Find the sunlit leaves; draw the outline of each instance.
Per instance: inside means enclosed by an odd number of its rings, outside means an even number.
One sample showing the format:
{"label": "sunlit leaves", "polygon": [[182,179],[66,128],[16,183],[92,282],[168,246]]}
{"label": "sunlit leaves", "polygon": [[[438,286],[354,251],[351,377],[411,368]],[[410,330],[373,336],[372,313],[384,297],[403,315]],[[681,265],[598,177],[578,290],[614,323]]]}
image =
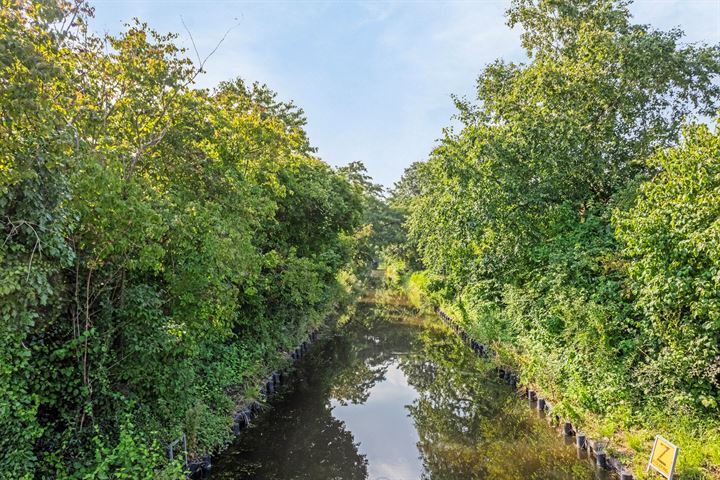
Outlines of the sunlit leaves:
{"label": "sunlit leaves", "polygon": [[718,381],[716,366],[720,353],[717,340],[720,328],[720,222],[720,139],[704,125],[690,127],[686,130],[683,143],[676,148],[661,152],[650,160],[650,166],[658,169],[657,175],[643,185],[635,205],[628,211],[615,211],[617,236],[625,242],[625,252],[631,260],[628,270],[639,307],[652,322],[652,328],[647,334],[658,339],[655,355],[647,359],[647,370],[660,369],[662,384],[678,388],[678,383],[692,387],[690,400],[714,409],[717,403],[711,400],[717,393]]}
{"label": "sunlit leaves", "polygon": [[412,167],[401,187],[401,198],[409,213],[406,225],[411,245],[416,249],[433,282],[428,287],[434,300],[455,305],[471,330],[488,342],[499,339],[503,358],[512,359],[530,379],[576,407],[575,413],[613,414],[619,423],[640,422],[639,412],[683,413],[690,418],[714,412],[718,403],[718,258],[717,137],[705,127],[691,127],[681,142],[681,124],[700,115],[715,115],[719,100],[720,51],[717,46],[685,45],[680,30],[664,32],[632,23],[625,1],[545,0],[515,0],[508,12],[509,25],[522,28],[522,40],[528,54],[526,63],[514,64],[499,60],[487,66],[478,78],[477,102],[456,98],[462,129],[458,134],[449,129],[426,163]]}
{"label": "sunlit leaves", "polygon": [[[335,275],[346,266],[364,236],[357,234],[363,203],[348,181],[312,155],[302,110],[279,99],[267,86],[235,80],[210,91],[192,89],[200,70],[175,43],[177,36],[160,34],[138,20],[117,35],[96,36],[87,31],[86,20],[93,10],[81,1],[3,1],[0,17],[0,218],[5,238],[0,244],[1,302],[0,381],[0,468],[6,475],[61,478],[65,476],[145,478],[164,462],[157,449],[187,431],[194,456],[224,444],[238,393],[269,365],[280,361],[279,349],[288,347],[338,300]],[[118,417],[133,417],[119,426]]]}

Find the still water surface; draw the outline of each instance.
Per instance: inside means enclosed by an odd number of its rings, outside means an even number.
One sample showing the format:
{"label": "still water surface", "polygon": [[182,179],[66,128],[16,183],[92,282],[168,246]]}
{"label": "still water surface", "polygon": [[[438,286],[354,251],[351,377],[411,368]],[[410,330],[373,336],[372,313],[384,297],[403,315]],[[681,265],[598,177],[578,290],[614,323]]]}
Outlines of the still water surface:
{"label": "still water surface", "polygon": [[289,385],[273,399],[268,410],[231,446],[215,461],[212,478],[250,480],[357,480],[564,479],[601,479],[588,462],[577,458],[576,451],[506,385],[497,381],[489,364],[475,356],[454,333],[434,318],[418,318],[400,305],[386,301],[363,303],[353,320],[336,333],[328,332],[299,364]]}

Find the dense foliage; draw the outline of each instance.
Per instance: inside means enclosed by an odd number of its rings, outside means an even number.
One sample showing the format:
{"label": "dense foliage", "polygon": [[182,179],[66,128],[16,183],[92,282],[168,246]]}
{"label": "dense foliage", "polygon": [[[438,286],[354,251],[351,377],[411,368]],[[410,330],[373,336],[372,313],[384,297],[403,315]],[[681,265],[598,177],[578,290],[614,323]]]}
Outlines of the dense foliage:
{"label": "dense foliage", "polygon": [[0,17],[0,223],[4,235],[0,255],[0,478],[141,478],[178,475],[177,466],[165,466],[164,446],[185,432],[192,456],[212,451],[228,439],[234,410],[243,398],[253,395],[252,388],[311,325],[317,324],[357,280],[352,271],[364,266],[361,248],[364,198],[347,178],[316,158],[305,133],[303,112],[292,104],[280,102],[269,88],[236,80],[222,84],[212,92],[191,87],[203,64],[190,61],[174,42],[176,36],[159,34],[135,21],[120,36],[93,36],[85,23],[92,10],[79,0],[1,0]]}
{"label": "dense foliage", "polygon": [[[720,164],[718,137],[704,126],[682,126],[696,115],[715,115],[719,99],[720,48],[682,44],[680,30],[664,32],[631,23],[626,1],[515,0],[507,14],[510,26],[520,26],[529,61],[520,65],[498,61],[487,66],[477,81],[477,103],[457,98],[461,131],[448,133],[426,162],[411,166],[398,187],[394,202],[407,211],[408,237],[426,271],[413,278],[437,301],[452,309],[482,341],[495,342],[503,361],[513,364],[573,418],[601,418],[607,435],[644,426],[676,438],[687,453],[680,460],[684,475],[711,475],[720,458],[712,439],[717,437],[720,396],[719,237],[718,223]],[[645,436],[630,446],[646,453]]]}
{"label": "dense foliage", "polygon": [[396,252],[405,244],[406,233],[403,227],[404,218],[404,211],[393,202],[388,201],[386,189],[381,185],[373,182],[362,162],[354,161],[345,166],[339,167],[338,172],[345,176],[363,200],[363,209],[364,213],[363,222],[366,226],[364,247],[361,253],[366,260],[370,260],[371,265],[377,265],[383,252]]}

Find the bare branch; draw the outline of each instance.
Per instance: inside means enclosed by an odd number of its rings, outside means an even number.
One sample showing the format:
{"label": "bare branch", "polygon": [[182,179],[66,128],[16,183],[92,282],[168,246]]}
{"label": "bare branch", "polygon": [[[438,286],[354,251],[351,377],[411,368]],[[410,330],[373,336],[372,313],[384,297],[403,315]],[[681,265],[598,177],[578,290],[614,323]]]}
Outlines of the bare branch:
{"label": "bare branch", "polygon": [[195,53],[197,57],[198,63],[198,65],[202,65],[202,63],[203,63],[201,58],[193,36],[190,30],[186,24],[181,14],[180,18],[182,24],[189,36]]}

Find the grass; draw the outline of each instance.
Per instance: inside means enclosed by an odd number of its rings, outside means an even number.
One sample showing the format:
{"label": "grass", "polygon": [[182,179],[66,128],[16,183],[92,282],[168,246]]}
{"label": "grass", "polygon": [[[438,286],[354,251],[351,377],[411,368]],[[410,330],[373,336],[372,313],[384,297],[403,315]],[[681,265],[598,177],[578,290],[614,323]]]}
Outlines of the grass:
{"label": "grass", "polygon": [[[617,412],[613,415],[602,416],[586,411],[579,412],[579,428],[591,438],[607,438],[609,442],[608,451],[622,461],[638,480],[659,478],[658,474],[645,472],[655,436],[658,433],[680,448],[674,479],[683,480],[720,480],[720,416],[715,419],[698,419],[676,412],[633,412],[628,406],[626,411]],[[429,279],[422,273],[396,275],[395,284],[406,292],[414,306],[427,308],[432,306],[424,293]],[[505,355],[497,360],[506,363],[532,361],[527,355]],[[454,318],[462,318],[461,311],[451,305],[442,305],[443,310]],[[559,404],[562,399],[562,392],[553,387],[551,392],[542,393]],[[504,349],[501,342],[496,346],[505,351],[514,351],[515,347],[508,345]],[[475,325],[467,325],[469,331],[472,335]]]}

